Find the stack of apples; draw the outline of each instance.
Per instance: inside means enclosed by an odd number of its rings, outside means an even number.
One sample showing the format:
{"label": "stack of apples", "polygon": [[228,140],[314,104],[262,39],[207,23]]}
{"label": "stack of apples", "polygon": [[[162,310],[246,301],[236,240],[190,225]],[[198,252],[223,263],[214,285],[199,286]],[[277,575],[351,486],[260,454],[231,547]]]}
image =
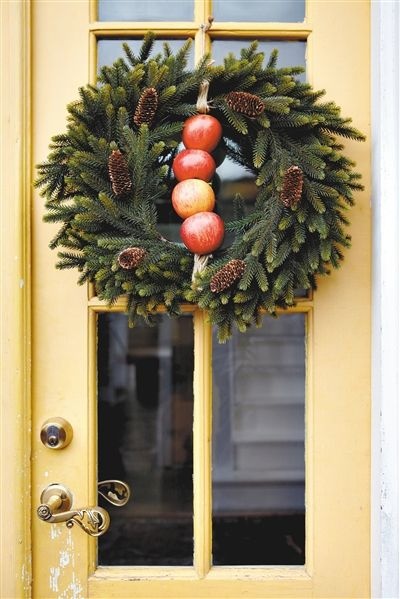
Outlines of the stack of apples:
{"label": "stack of apples", "polygon": [[183,128],[182,139],[185,149],[178,154],[173,162],[172,169],[178,182],[172,193],[172,204],[175,211],[184,221],[180,229],[180,235],[184,244],[191,253],[202,255],[212,253],[223,243],[225,229],[223,221],[213,210],[215,205],[215,195],[210,183],[215,174],[216,164],[211,152],[216,148],[222,138],[222,127],[220,123],[215,117],[205,114],[198,114],[186,119]]}

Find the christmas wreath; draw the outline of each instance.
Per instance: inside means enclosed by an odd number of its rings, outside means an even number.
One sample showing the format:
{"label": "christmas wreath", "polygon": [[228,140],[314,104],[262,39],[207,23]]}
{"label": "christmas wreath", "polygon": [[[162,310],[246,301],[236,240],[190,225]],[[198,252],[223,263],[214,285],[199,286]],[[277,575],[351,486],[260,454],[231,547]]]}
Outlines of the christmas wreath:
{"label": "christmas wreath", "polygon": [[[362,188],[353,162],[344,156],[336,135],[362,141],[363,135],[350,125],[350,118],[343,118],[336,103],[319,101],[324,92],[317,91],[297,77],[303,70],[299,67],[277,68],[277,51],[266,62],[255,41],[241,51],[239,58],[229,53],[222,66],[212,64],[206,55],[193,70],[187,67],[190,40],[174,55],[166,42],[161,54],[151,55],[155,35],[147,34],[137,56],[124,44],[125,58],[101,69],[97,84],[80,88],[80,100],[69,105],[67,132],[52,138],[48,160],[38,166],[37,183],[46,199],[45,221],[63,223],[49,247],[60,247],[58,269],[77,268],[80,272],[79,283],[94,282],[98,296],[111,304],[125,294],[131,323],[139,316],[150,322],[160,305],[171,315],[179,314],[181,303],[195,304],[207,311],[211,322],[217,326],[221,342],[229,338],[234,324],[243,332],[252,324],[259,324],[264,313],[275,315],[278,309],[294,305],[297,289],[316,288],[316,278],[339,266],[350,239],[344,228],[348,225],[346,211],[353,203],[353,191]],[[215,166],[226,155],[256,179],[257,193],[251,206],[237,194],[233,199],[232,216],[227,223],[217,214]],[[183,218],[180,243],[168,238],[161,216],[166,210]]]}

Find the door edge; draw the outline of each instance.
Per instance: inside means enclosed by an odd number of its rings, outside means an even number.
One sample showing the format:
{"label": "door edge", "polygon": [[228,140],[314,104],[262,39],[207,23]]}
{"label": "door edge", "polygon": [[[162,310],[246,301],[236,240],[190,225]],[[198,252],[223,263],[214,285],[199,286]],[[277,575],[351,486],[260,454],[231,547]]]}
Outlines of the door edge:
{"label": "door edge", "polygon": [[18,0],[14,2],[0,2],[1,76],[1,139],[2,171],[0,179],[1,207],[0,219],[2,228],[0,265],[1,279],[1,391],[0,414],[1,429],[0,442],[0,469],[2,474],[1,497],[1,525],[0,597],[31,597],[30,479],[30,424],[31,420],[30,387],[30,214],[31,188],[31,134],[30,121],[31,91],[31,0]]}

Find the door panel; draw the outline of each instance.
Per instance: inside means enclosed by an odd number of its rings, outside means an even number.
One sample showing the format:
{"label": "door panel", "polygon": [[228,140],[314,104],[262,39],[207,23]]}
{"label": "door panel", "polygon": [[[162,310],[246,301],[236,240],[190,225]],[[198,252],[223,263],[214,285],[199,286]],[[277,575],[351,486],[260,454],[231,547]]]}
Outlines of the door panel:
{"label": "door panel", "polygon": [[[224,436],[219,438],[218,377],[212,377],[212,332],[201,311],[185,308],[184,322],[193,322],[193,354],[189,344],[183,351],[195,358],[185,369],[193,375],[193,403],[177,398],[174,389],[174,353],[180,346],[170,329],[169,342],[158,343],[165,324],[159,324],[157,341],[151,340],[147,363],[140,354],[145,344],[139,330],[126,331],[125,374],[114,372],[107,383],[105,368],[102,335],[105,322],[123,323],[123,299],[109,311],[89,290],[76,286],[76,274],[54,270],[55,256],[46,248],[55,231],[42,223],[42,200],[36,199],[33,212],[33,382],[32,503],[36,509],[43,489],[52,482],[64,483],[72,492],[75,508],[100,505],[96,489],[98,474],[117,479],[117,457],[106,466],[104,458],[111,433],[111,420],[98,414],[98,407],[111,394],[121,400],[121,375],[133,397],[129,419],[123,415],[124,439],[119,451],[128,457],[129,468],[147,473],[138,479],[139,489],[132,480],[133,502],[125,512],[112,513],[111,533],[98,543],[76,527],[41,522],[33,512],[34,597],[188,597],[367,597],[369,593],[369,500],[370,440],[369,436],[370,316],[369,144],[345,143],[363,175],[367,190],[357,195],[357,204],[351,213],[353,246],[340,270],[322,281],[313,297],[302,297],[295,308],[274,323],[266,318],[263,329],[272,334],[274,351],[268,353],[269,341],[256,331],[237,337],[224,348],[214,348],[214,359],[222,352],[250,352],[250,363],[258,342],[263,348],[254,355],[262,362],[260,371],[244,377],[231,356],[227,367],[234,379],[228,401],[231,412]],[[33,2],[33,163],[44,160],[50,136],[65,128],[66,104],[77,97],[77,88],[96,74],[98,41],[105,47],[110,40],[139,37],[149,28],[158,28],[160,38],[195,38],[196,58],[202,47],[199,25],[208,19],[209,2],[195,1],[193,23],[183,22],[137,23],[122,21],[96,21],[95,2]],[[307,78],[314,86],[328,89],[327,97],[342,105],[344,114],[354,115],[356,126],[368,134],[369,112],[369,1],[339,3],[328,0],[306,2],[306,22],[270,23],[214,22],[208,42],[245,45],[248,38],[294,44],[306,51]],[[125,567],[116,568],[108,550],[128,513],[143,527],[140,517],[150,507],[170,505],[171,498],[193,516],[194,553],[171,564],[171,550],[165,560],[149,562],[127,558],[128,552],[116,543]],[[275,519],[276,528],[299,558],[289,567],[266,557],[249,557],[250,566],[235,551],[241,542],[238,523],[225,529],[227,514],[238,519],[244,502],[260,511],[254,481],[267,497],[262,510],[284,504],[286,521]],[[74,434],[72,443],[60,452],[45,448],[39,440],[42,422],[59,415],[70,421]],[[191,493],[187,449],[193,409],[193,500],[177,496],[179,475],[186,476],[183,494]],[[296,322],[294,339],[284,347],[285,331],[274,337],[274,326],[282,327],[286,319]],[[230,555],[219,553],[222,537],[235,534]],[[263,382],[261,372],[269,369],[268,363],[279,367],[290,366],[283,375],[276,370]],[[269,543],[272,530],[256,519],[246,531],[260,527]],[[214,424],[214,513],[212,509],[212,419]],[[151,406],[140,405],[138,386],[144,383],[144,404],[152,394]],[[241,478],[247,480],[247,500],[237,491]],[[159,467],[152,478],[147,478],[151,458]],[[175,459],[186,472],[166,471]],[[98,428],[103,452],[98,462]],[[147,451],[138,452],[142,441],[147,441]],[[130,529],[130,538],[143,531]],[[188,395],[188,376],[182,384]],[[256,444],[249,431],[259,436]],[[283,495],[283,484],[291,491]],[[147,376],[156,369],[158,377]],[[240,348],[251,341],[249,350]]]}

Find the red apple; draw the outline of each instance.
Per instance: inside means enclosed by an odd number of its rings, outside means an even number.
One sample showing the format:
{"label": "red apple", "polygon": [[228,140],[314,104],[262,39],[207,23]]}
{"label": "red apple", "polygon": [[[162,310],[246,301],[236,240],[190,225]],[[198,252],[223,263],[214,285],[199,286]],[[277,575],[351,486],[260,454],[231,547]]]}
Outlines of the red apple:
{"label": "red apple", "polygon": [[175,176],[178,181],[182,181],[188,179],[200,179],[207,182],[211,180],[214,175],[216,167],[214,160],[210,154],[200,149],[185,149],[176,156],[173,162],[172,168]]}
{"label": "red apple", "polygon": [[175,186],[172,193],[172,202],[174,210],[180,217],[184,219],[196,213],[201,212],[212,211],[215,204],[215,195],[213,190],[209,184],[204,181],[197,179],[186,179]]}
{"label": "red apple", "polygon": [[213,212],[198,212],[185,220],[182,224],[180,230],[180,235],[183,242],[190,252],[201,255],[210,253],[216,250],[222,244],[225,230],[223,219]]}
{"label": "red apple", "polygon": [[219,121],[214,116],[203,114],[197,114],[187,119],[183,125],[182,140],[186,148],[193,149],[199,149],[210,152],[216,148],[222,136],[222,127]]}

